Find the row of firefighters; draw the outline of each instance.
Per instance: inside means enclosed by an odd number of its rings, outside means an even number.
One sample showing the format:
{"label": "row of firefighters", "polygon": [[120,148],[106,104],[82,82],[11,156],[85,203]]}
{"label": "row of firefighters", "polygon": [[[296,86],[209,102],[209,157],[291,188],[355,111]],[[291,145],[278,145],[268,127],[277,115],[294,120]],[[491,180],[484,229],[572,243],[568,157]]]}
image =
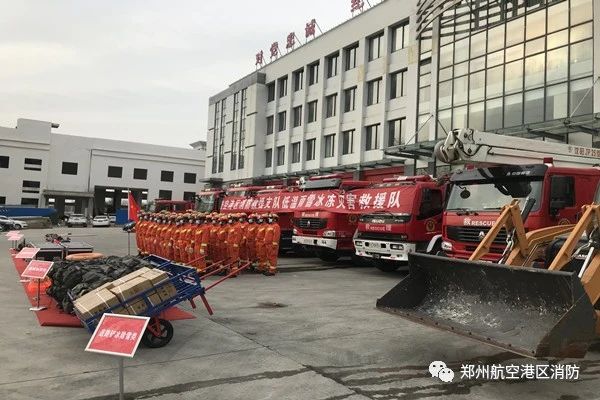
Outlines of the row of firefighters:
{"label": "row of firefighters", "polygon": [[227,266],[230,272],[247,263],[251,263],[255,270],[266,275],[274,275],[277,271],[277,259],[279,247],[280,231],[277,214],[254,214],[248,215],[244,213],[234,214],[202,213],[192,212],[185,214],[165,213],[147,213],[141,212],[136,223],[136,240],[139,253],[143,255],[154,254],[173,261],[195,267],[200,274],[205,274],[209,268]]}

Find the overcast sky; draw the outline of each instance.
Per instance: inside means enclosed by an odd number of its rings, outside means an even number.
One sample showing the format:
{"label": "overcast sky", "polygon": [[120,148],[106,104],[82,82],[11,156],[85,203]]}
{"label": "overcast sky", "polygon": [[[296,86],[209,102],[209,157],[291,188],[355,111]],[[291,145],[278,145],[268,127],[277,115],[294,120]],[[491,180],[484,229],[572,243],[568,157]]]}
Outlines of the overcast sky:
{"label": "overcast sky", "polygon": [[271,43],[277,40],[283,50],[287,34],[293,30],[303,40],[305,23],[314,17],[324,31],[350,18],[350,0],[190,0],[183,1],[119,0],[43,0],[0,0],[0,126],[15,127],[17,118],[30,118],[60,123],[59,133],[118,139],[184,147],[197,140],[205,140],[208,97],[224,89],[231,83],[254,70],[255,53],[263,48],[266,57]]}

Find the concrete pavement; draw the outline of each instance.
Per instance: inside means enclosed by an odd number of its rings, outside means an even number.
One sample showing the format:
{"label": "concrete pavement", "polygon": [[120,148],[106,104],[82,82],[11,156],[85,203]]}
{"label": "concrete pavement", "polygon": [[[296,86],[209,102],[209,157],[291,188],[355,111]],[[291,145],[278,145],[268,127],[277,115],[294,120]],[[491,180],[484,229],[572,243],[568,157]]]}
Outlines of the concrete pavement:
{"label": "concrete pavement", "polygon": [[[344,261],[341,269],[313,258],[294,258],[290,256],[281,260],[284,272],[272,277],[248,274],[226,282],[207,293],[216,314],[210,318],[202,307],[194,312],[198,319],[174,322],[175,334],[171,344],[161,349],[140,348],[134,359],[125,361],[126,389],[130,399],[345,399],[551,399],[570,400],[599,398],[597,391],[600,369],[600,353],[591,350],[584,360],[564,360],[580,366],[580,379],[573,382],[539,380],[497,381],[460,379],[460,364],[529,364],[530,360],[465,339],[415,324],[378,311],[374,307],[376,299],[396,284],[404,275],[383,273],[367,267],[355,267]],[[7,253],[8,243],[0,242],[0,299],[5,326],[0,342],[0,399],[114,399],[117,388],[117,360],[111,357],[83,352],[90,335],[83,329],[40,327],[32,313]],[[94,245],[97,251],[119,255],[127,255],[127,236],[117,228],[97,229],[71,228],[73,234],[90,235],[77,237]],[[434,360],[444,360],[457,376],[452,383],[444,383],[430,376],[427,367]],[[44,230],[24,231],[28,238],[42,241]]]}

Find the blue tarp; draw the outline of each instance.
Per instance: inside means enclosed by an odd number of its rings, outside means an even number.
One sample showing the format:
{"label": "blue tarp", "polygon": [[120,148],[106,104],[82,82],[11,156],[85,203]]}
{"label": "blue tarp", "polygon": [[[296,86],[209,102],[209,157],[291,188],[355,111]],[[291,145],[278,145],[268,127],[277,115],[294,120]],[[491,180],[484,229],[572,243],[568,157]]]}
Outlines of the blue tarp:
{"label": "blue tarp", "polygon": [[27,216],[38,217],[50,217],[54,214],[56,214],[56,209],[50,207],[48,208],[25,207],[17,206],[0,206],[0,214],[9,217],[23,217]]}
{"label": "blue tarp", "polygon": [[126,208],[122,208],[117,210],[115,216],[116,220],[115,224],[119,225],[123,225],[127,223],[128,221],[128,209]]}

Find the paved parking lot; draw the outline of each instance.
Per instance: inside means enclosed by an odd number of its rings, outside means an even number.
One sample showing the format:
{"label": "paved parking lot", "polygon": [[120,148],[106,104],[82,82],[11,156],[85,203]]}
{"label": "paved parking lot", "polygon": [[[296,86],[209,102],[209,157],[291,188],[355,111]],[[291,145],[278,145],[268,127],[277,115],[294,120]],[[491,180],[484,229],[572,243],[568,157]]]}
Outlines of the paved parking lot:
{"label": "paved parking lot", "polygon": [[[353,399],[545,399],[570,400],[599,398],[600,353],[591,350],[584,360],[563,360],[580,366],[579,380],[572,382],[541,380],[493,381],[460,379],[460,364],[528,364],[531,360],[409,322],[375,310],[375,300],[401,280],[403,274],[384,274],[374,269],[344,263],[325,265],[319,259],[286,257],[281,260],[283,272],[274,277],[250,274],[225,282],[207,294],[216,314],[210,318],[204,309],[194,310],[197,319],[174,322],[175,335],[170,345],[160,349],[141,348],[134,359],[125,361],[126,389],[130,399]],[[83,352],[89,336],[84,329],[40,327],[29,306],[7,252],[8,243],[2,242],[0,248],[0,297],[5,328],[0,338],[0,399],[113,399],[117,390],[117,361],[111,357]],[[117,228],[71,228],[71,232],[106,254],[127,255],[127,235]],[[457,376],[451,384],[429,376],[428,365],[435,360],[444,360]],[[25,231],[27,238],[41,240],[45,231]]]}

